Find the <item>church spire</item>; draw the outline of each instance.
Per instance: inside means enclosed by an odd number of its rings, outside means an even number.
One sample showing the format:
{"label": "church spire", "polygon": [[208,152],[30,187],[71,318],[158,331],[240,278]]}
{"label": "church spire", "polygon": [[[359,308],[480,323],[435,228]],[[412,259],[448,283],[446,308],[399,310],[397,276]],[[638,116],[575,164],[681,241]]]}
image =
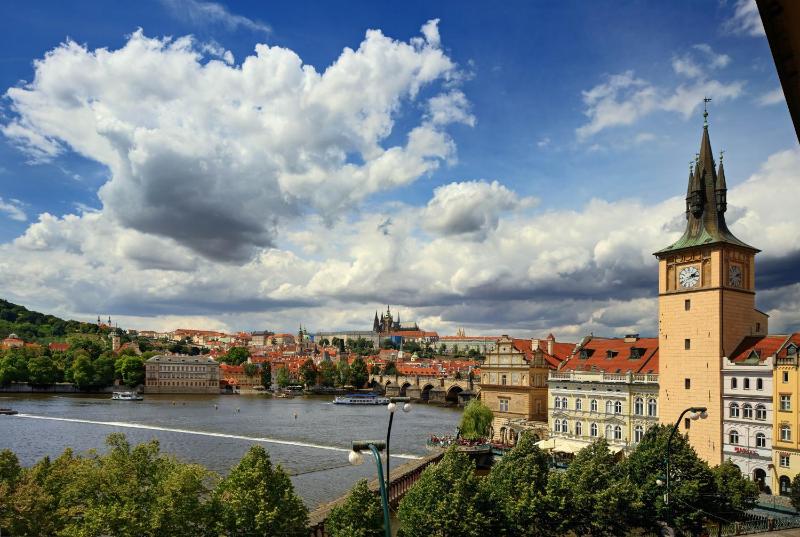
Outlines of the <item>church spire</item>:
{"label": "church spire", "polygon": [[726,183],[723,164],[724,151],[720,151],[720,161],[717,176],[717,180],[715,189],[717,210],[720,214],[726,212],[727,204],[726,200],[727,190]]}

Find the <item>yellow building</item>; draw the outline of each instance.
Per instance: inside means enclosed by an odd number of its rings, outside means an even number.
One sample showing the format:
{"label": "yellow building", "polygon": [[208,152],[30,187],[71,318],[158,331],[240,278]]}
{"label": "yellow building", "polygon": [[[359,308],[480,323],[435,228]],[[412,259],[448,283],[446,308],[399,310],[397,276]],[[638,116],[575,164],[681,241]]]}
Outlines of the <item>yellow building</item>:
{"label": "yellow building", "polygon": [[589,336],[583,339],[569,358],[558,370],[550,372],[548,384],[550,413],[549,418],[550,440],[539,443],[542,448],[558,453],[573,454],[601,437],[606,438],[612,451],[627,451],[640,442],[647,430],[658,422],[659,410],[658,340],[654,338],[639,338],[637,334],[621,338],[601,338]]}
{"label": "yellow building", "polygon": [[722,360],[735,350],[745,336],[767,334],[767,315],[755,309],[755,254],[759,251],[737,239],[727,228],[724,215],[726,210],[726,184],[722,161],[716,170],[706,121],[703,130],[699,156],[690,175],[686,201],[686,229],[682,237],[672,245],[655,253],[659,261],[659,286],[660,420],[666,424],[673,424],[684,409],[693,406],[708,407],[708,419],[691,421],[687,418],[681,426],[681,432],[688,432],[690,442],[700,456],[711,464],[720,464],[723,458]]}
{"label": "yellow building", "polygon": [[791,490],[791,482],[796,475],[800,473],[800,424],[798,407],[800,403],[800,374],[798,374],[798,350],[800,346],[800,334],[796,333],[791,335],[776,354],[773,381],[773,435],[772,448],[773,480],[772,489],[775,494],[787,495]]}
{"label": "yellow building", "polygon": [[486,354],[486,358],[481,368],[481,400],[494,412],[495,418],[493,424],[493,441],[509,445],[515,445],[518,434],[525,429],[536,429],[539,436],[546,434],[548,417],[547,396],[547,380],[549,371],[556,368],[561,361],[566,358],[574,346],[568,343],[557,343],[551,333],[546,340],[511,338],[505,335],[498,339],[495,349]]}
{"label": "yellow building", "polygon": [[219,363],[207,355],[192,356],[167,354],[150,357],[145,363],[146,376],[145,393],[209,393],[216,394],[220,393]]}

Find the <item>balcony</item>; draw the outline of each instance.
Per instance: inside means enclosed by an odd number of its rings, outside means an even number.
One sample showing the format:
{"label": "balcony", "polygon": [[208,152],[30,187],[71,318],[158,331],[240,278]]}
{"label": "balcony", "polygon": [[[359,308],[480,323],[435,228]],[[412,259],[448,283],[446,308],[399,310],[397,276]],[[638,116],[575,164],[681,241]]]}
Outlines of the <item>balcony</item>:
{"label": "balcony", "polygon": [[583,382],[606,383],[626,383],[649,384],[658,384],[658,374],[642,374],[624,373],[618,374],[599,371],[567,371],[569,372],[550,371],[548,375],[548,381],[562,381]]}

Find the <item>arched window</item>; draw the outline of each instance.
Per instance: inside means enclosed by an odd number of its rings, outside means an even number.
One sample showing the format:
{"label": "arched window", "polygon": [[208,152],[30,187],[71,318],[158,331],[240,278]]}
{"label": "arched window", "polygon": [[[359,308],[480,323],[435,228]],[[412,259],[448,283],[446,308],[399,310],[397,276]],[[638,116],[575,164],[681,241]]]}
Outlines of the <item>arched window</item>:
{"label": "arched window", "polygon": [[791,439],[791,429],[789,425],[787,424],[783,424],[780,429],[780,436],[782,441],[790,441]]}
{"label": "arched window", "polygon": [[607,425],[606,428],[605,433],[606,439],[611,440],[613,437],[613,429],[612,425]]}
{"label": "arched window", "polygon": [[738,445],[739,441],[739,436],[738,431],[732,429],[729,433],[729,443],[733,445]]}
{"label": "arched window", "polygon": [[616,401],[614,404],[614,413],[617,414],[621,414],[622,412],[622,404],[620,401]]}
{"label": "arched window", "polygon": [[575,410],[582,410],[582,401],[580,398],[576,398],[575,403]]}
{"label": "arched window", "polygon": [[590,403],[590,411],[595,412],[597,412],[598,408],[598,404],[597,400],[593,399],[592,399]]}
{"label": "arched window", "polygon": [[748,378],[744,378],[743,381],[743,388],[747,390],[751,389],[750,388],[750,379]]}
{"label": "arched window", "polygon": [[738,418],[740,414],[739,404],[735,403],[731,403],[729,407],[729,416],[732,418]]}
{"label": "arched window", "polygon": [[755,437],[756,441],[756,447],[761,448],[765,448],[766,446],[766,435],[763,433],[758,432]]}
{"label": "arched window", "polygon": [[568,401],[567,397],[563,397],[562,400],[562,409],[568,409]]}
{"label": "arched window", "polygon": [[613,402],[611,401],[606,401],[606,407],[605,409],[607,414],[609,414],[613,413]]}
{"label": "arched window", "polygon": [[788,476],[781,476],[779,480],[779,491],[780,495],[785,496],[789,495],[791,492],[791,482]]}
{"label": "arched window", "polygon": [[575,432],[576,436],[582,436],[582,422],[578,421],[575,424]]}
{"label": "arched window", "polygon": [[648,400],[648,416],[654,417],[657,416],[657,402],[655,398],[651,398],[649,399]]}
{"label": "arched window", "polygon": [[593,437],[597,437],[598,433],[598,427],[596,423],[591,423],[590,428],[590,436]]}
{"label": "arched window", "polygon": [[561,431],[561,422],[559,419],[555,419],[554,422],[554,432],[556,433],[560,433]]}
{"label": "arched window", "polygon": [[745,403],[742,408],[743,417],[746,419],[752,419],[753,417],[753,409],[751,404],[747,403]]}
{"label": "arched window", "polygon": [[737,379],[738,378],[732,377],[730,381],[731,389],[737,389],[737,384],[738,386],[737,380]]}
{"label": "arched window", "polygon": [[614,439],[617,440],[621,440],[622,438],[622,430],[621,426],[618,425],[614,427]]}
{"label": "arched window", "polygon": [[644,413],[644,402],[642,398],[641,397],[637,397],[634,402],[634,414],[637,415],[643,415]]}
{"label": "arched window", "polygon": [[756,383],[756,389],[759,390],[763,390],[763,379],[761,378],[757,378]]}
{"label": "arched window", "polygon": [[756,406],[755,411],[755,416],[757,420],[766,420],[767,418],[767,412],[765,406],[761,404],[760,404]]}
{"label": "arched window", "polygon": [[562,433],[567,433],[569,432],[569,428],[567,419],[562,419],[561,430],[562,428]]}
{"label": "arched window", "polygon": [[639,425],[638,425],[634,427],[634,442],[637,443],[641,442],[642,439],[644,434],[644,430],[643,426]]}

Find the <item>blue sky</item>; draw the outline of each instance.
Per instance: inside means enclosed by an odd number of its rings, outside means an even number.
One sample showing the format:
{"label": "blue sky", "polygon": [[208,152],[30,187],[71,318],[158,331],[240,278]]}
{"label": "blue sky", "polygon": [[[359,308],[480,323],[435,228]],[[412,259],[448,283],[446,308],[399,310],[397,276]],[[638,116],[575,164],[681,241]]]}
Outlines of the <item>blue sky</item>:
{"label": "blue sky", "polygon": [[[124,5],[8,2],[2,5],[0,84],[6,92],[0,111],[4,135],[0,143],[0,238],[9,254],[19,254],[20,267],[0,265],[0,281],[12,282],[50,260],[70,260],[23,285],[5,285],[11,299],[50,312],[76,316],[110,313],[136,326],[202,323],[231,328],[290,328],[301,322],[315,328],[358,327],[379,303],[390,302],[444,334],[464,325],[475,331],[509,330],[521,334],[554,329],[573,337],[590,328],[615,333],[633,329],[654,331],[655,264],[645,254],[670,241],[670,223],[682,209],[671,200],[684,191],[688,165],[698,146],[702,121],[701,97],[709,94],[714,151],[725,150],[727,177],[732,190],[757,177],[786,182],[798,147],[766,42],[750,2],[512,2],[490,8],[479,2],[326,3],[154,0]],[[254,94],[231,97],[226,86],[159,88],[155,77],[180,86],[181,66],[203,67],[217,60],[231,77],[260,42],[289,51],[319,74],[342,60],[344,48],[359,49],[369,29],[379,30],[384,38],[374,59],[356,53],[357,71],[371,88],[362,95],[379,125],[375,134],[352,142],[375,124],[351,125],[371,112],[357,111],[360,90],[330,97],[322,106],[353,98],[355,115],[323,114],[325,136],[317,132],[308,110],[273,121],[310,125],[299,152],[312,153],[340,134],[344,137],[311,160],[323,167],[303,177],[253,165],[249,155],[263,147],[265,161],[284,163],[297,155],[272,139],[259,146],[228,110]],[[231,173],[216,171],[197,181],[187,160],[173,161],[131,141],[119,169],[105,147],[109,117],[142,135],[163,129],[162,147],[179,126],[196,129],[211,153],[235,145],[248,162],[224,161]],[[327,168],[330,151],[347,153],[347,162],[366,168],[378,149],[404,148],[414,128],[431,126],[426,147],[441,146],[418,161],[391,161],[392,170],[357,183],[344,163]],[[732,198],[740,207],[741,233],[764,250],[763,259],[786,259],[798,246],[783,222],[761,221],[760,208]],[[137,36],[162,43],[154,59],[179,38],[191,35],[198,60],[177,59],[173,72],[138,73],[136,57],[121,55]],[[372,62],[399,44],[411,44],[417,61],[446,58],[433,77],[422,81]],[[131,69],[100,65],[90,76],[66,54],[51,54],[72,39],[84,61],[104,49]],[[134,111],[139,100],[168,94],[196,128],[179,119],[166,126],[163,112]],[[94,113],[98,140],[89,142],[72,118],[57,114],[75,100]],[[798,293],[783,272],[768,279],[773,296]],[[781,300],[767,299],[783,330],[794,321]],[[440,95],[446,115],[434,121],[432,102]],[[192,103],[225,103],[206,116]],[[376,225],[389,221],[389,235],[375,234]],[[219,124],[225,124],[223,139],[211,139]],[[758,240],[769,226],[776,227],[768,240]],[[631,229],[611,228],[617,217]],[[59,81],[31,87],[36,78]],[[286,70],[266,74],[278,80]],[[121,171],[132,163],[142,170]]]}

